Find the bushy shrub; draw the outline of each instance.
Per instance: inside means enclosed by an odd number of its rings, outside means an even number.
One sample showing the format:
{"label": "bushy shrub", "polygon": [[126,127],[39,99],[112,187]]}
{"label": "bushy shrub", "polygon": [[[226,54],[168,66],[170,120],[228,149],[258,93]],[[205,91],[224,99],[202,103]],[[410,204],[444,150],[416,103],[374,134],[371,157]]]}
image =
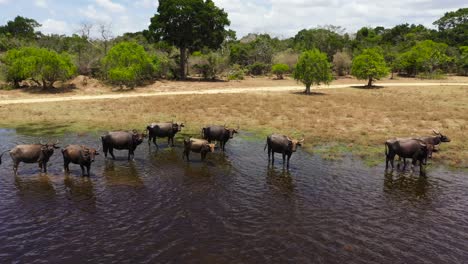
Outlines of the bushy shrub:
{"label": "bushy shrub", "polygon": [[234,64],[228,74],[228,80],[243,80],[246,72],[240,65],[236,64]]}
{"label": "bushy shrub", "polygon": [[351,57],[348,53],[344,52],[337,52],[333,57],[333,63],[335,71],[338,76],[343,76],[349,73],[350,68],[352,63]]}
{"label": "bushy shrub", "polygon": [[419,73],[416,77],[420,79],[438,80],[442,80],[447,78],[446,74],[441,70],[436,70],[433,72],[425,72]]}
{"label": "bushy shrub", "polygon": [[24,47],[25,48],[13,49],[8,51],[2,60],[5,66],[5,74],[7,82],[12,82],[15,87],[18,87],[21,81],[30,79],[31,80],[44,88],[52,88],[55,82],[61,80],[66,80],[73,76],[76,72],[76,68],[67,54],[62,54],[42,48]]}
{"label": "bushy shrub", "polygon": [[144,49],[143,46],[133,42],[121,42],[110,49],[107,55],[103,58],[102,62],[105,75],[110,83],[116,84],[122,86],[124,85],[132,87],[139,84],[145,80],[151,79],[155,73],[158,65],[156,65],[157,60],[151,58]]}
{"label": "bushy shrub", "polygon": [[209,79],[214,80],[221,73],[225,70],[227,63],[227,59],[223,57],[217,53],[211,52],[207,54],[202,54],[198,56],[199,58],[198,63],[194,65],[194,69],[200,74],[201,74],[204,79]]}
{"label": "bushy shrub", "polygon": [[254,64],[248,66],[249,73],[253,75],[263,75],[269,72],[270,67],[267,64],[259,62],[255,62]]}
{"label": "bushy shrub", "polygon": [[299,57],[299,53],[291,49],[288,49],[286,50],[275,54],[273,58],[273,63],[276,64],[284,64],[288,65],[289,69],[292,71],[293,71],[295,66],[297,63]]}
{"label": "bushy shrub", "polygon": [[272,67],[271,71],[277,76],[277,79],[283,79],[283,75],[288,72],[289,72],[290,69],[288,65],[286,64],[274,64]]}

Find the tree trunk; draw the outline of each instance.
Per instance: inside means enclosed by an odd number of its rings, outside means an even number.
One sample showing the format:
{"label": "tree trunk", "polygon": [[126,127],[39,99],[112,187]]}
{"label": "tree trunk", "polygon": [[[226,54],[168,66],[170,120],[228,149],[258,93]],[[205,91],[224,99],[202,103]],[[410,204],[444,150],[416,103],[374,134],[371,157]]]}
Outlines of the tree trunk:
{"label": "tree trunk", "polygon": [[395,71],[391,70],[391,78],[393,81],[394,77],[394,72]]}
{"label": "tree trunk", "polygon": [[44,79],[42,79],[43,89],[44,90],[46,90],[48,88],[47,83],[48,82]]}
{"label": "tree trunk", "polygon": [[181,80],[185,80],[186,78],[185,70],[186,54],[186,49],[185,47],[181,47],[180,50],[180,78]]}
{"label": "tree trunk", "polygon": [[310,87],[311,89],[311,84],[306,84],[305,94],[309,94],[307,95],[311,94]]}
{"label": "tree trunk", "polygon": [[367,87],[372,87],[372,84],[373,78],[371,77],[370,76],[368,82]]}

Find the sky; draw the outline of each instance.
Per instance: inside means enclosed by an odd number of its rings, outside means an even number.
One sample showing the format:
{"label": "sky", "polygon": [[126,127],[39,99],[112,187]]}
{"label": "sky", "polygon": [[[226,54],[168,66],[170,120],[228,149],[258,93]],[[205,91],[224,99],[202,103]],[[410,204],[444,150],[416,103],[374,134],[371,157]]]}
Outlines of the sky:
{"label": "sky", "polygon": [[[453,11],[466,6],[466,0],[399,0],[385,1],[363,0],[312,0],[308,1],[294,0],[214,0],[217,6],[224,9],[228,14],[231,24],[230,28],[237,32],[237,36],[241,37],[249,33],[268,33],[274,36],[282,38],[292,37],[301,29],[327,25],[341,26],[351,33],[364,26],[377,26],[392,27],[398,24],[407,23],[422,24],[428,27],[433,27],[431,23],[441,17],[445,12]],[[90,23],[96,25],[103,24],[109,26],[114,36],[120,35],[126,32],[136,32],[147,28],[151,17],[157,12],[158,0],[77,0],[73,1],[61,0],[0,0],[0,24],[4,24],[18,15],[34,19],[42,25],[40,31],[47,34],[64,34],[69,35],[77,32],[82,23]]]}

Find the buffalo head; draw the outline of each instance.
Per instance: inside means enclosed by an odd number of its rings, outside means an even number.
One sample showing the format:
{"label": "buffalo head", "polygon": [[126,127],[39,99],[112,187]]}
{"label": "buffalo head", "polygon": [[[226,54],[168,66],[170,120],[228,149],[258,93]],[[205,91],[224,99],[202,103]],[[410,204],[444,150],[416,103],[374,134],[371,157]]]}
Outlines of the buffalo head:
{"label": "buffalo head", "polygon": [[138,133],[138,131],[137,130],[133,130],[132,132],[132,136],[133,142],[136,144],[134,145],[138,145],[142,143],[144,139],[147,135],[146,133]]}
{"label": "buffalo head", "polygon": [[173,131],[176,132],[180,132],[183,126],[184,127],[185,127],[184,123],[179,123],[181,124],[175,123],[173,123],[172,126]]}
{"label": "buffalo head", "polygon": [[235,136],[233,135],[238,133],[237,129],[227,128],[226,129],[227,133],[228,132],[230,140],[231,139]]}
{"label": "buffalo head", "polygon": [[40,143],[41,147],[41,151],[48,157],[52,156],[55,149],[59,149],[60,147],[58,146],[59,142],[57,139],[55,143],[43,143],[41,139]]}
{"label": "buffalo head", "polygon": [[451,140],[446,136],[440,133],[439,131],[433,130],[433,133],[437,136],[439,137],[441,142],[450,142]]}
{"label": "buffalo head", "polygon": [[207,152],[211,152],[211,153],[215,151],[215,148],[216,144],[210,143],[209,144],[205,144],[203,147],[203,151],[204,150]]}
{"label": "buffalo head", "polygon": [[292,139],[288,137],[289,144],[289,148],[290,147],[292,152],[296,152],[297,148],[297,146],[302,146],[303,142],[304,142],[304,138],[300,140]]}
{"label": "buffalo head", "polygon": [[84,146],[82,146],[83,156],[91,162],[94,162],[95,158],[95,156],[99,155],[99,150],[97,150],[93,148],[89,148]]}

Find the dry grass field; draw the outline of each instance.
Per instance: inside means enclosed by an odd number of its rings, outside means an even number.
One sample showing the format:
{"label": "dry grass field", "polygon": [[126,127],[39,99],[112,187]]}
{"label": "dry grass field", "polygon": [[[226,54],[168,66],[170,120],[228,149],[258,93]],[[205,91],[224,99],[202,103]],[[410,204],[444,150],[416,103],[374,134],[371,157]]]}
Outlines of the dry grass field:
{"label": "dry grass field", "polygon": [[39,135],[46,133],[85,132],[112,129],[143,129],[149,122],[173,120],[185,122],[187,126],[185,134],[198,134],[202,126],[208,124],[226,124],[235,127],[240,124],[241,130],[255,132],[256,137],[262,137],[268,133],[275,132],[285,133],[298,137],[305,136],[307,149],[331,159],[338,158],[344,153],[351,152],[365,159],[370,164],[383,161],[383,143],[387,138],[409,136],[430,135],[432,127],[451,137],[452,142],[441,146],[441,151],[433,156],[436,162],[460,168],[468,168],[468,86],[433,86],[431,87],[390,87],[379,89],[348,88],[344,89],[326,89],[310,96],[294,93],[262,93],[170,96],[92,101],[79,101],[48,103],[9,105],[0,106],[0,127],[17,128],[20,133],[29,133]]}

